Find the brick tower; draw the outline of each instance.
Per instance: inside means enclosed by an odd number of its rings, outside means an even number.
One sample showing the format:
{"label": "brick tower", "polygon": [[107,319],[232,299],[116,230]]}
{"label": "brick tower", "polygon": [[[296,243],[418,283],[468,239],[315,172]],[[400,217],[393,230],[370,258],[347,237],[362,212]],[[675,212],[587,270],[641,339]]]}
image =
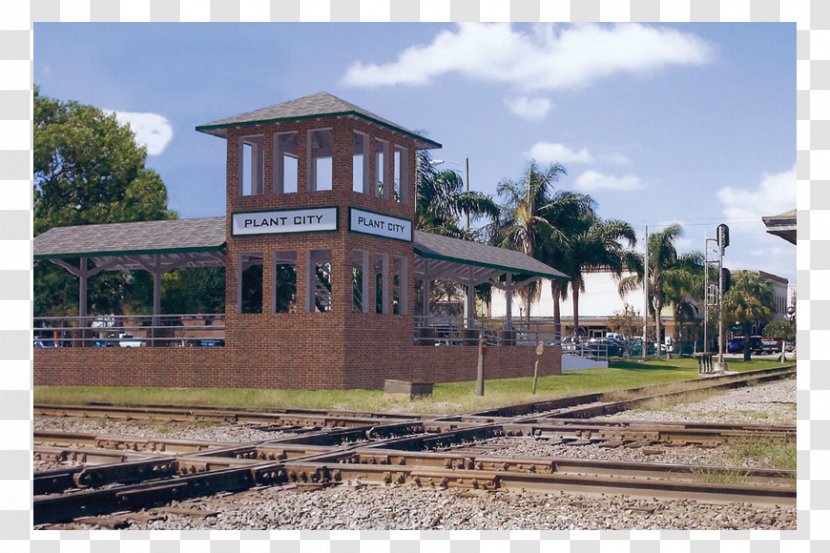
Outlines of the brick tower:
{"label": "brick tower", "polygon": [[310,388],[342,388],[380,385],[382,379],[410,373],[412,362],[405,353],[412,346],[414,293],[413,221],[415,210],[416,150],[441,147],[434,142],[327,93],[320,93],[196,127],[200,131],[227,139],[226,347],[231,357],[230,367],[242,381],[257,382],[257,374],[270,383],[284,382]]}

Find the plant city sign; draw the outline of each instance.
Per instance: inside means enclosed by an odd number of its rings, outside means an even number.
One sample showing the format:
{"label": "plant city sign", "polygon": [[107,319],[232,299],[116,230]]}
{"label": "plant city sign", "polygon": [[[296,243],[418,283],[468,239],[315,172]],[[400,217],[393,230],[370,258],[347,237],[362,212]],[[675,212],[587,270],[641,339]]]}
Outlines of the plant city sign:
{"label": "plant city sign", "polygon": [[350,230],[355,232],[405,241],[412,242],[412,222],[407,220],[358,209],[350,208]]}
{"label": "plant city sign", "polygon": [[337,207],[326,207],[324,208],[314,208],[238,213],[232,214],[232,232],[233,236],[247,235],[293,233],[337,230]]}

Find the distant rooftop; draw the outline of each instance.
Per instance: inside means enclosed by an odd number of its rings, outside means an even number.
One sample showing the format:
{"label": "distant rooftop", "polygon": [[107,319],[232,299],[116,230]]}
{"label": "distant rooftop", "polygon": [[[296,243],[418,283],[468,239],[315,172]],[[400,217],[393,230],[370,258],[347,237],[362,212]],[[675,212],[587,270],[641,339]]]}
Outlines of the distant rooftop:
{"label": "distant rooftop", "polygon": [[766,216],[762,218],[768,233],[778,236],[793,244],[796,244],[797,236],[797,215],[795,209],[791,209],[780,214],[772,216]]}
{"label": "distant rooftop", "polygon": [[255,110],[195,127],[197,131],[221,137],[226,138],[228,128],[249,126],[253,125],[327,117],[346,116],[357,117],[400,133],[418,141],[421,148],[426,149],[441,148],[441,144],[348,102],[326,92],[321,92],[311,95]]}

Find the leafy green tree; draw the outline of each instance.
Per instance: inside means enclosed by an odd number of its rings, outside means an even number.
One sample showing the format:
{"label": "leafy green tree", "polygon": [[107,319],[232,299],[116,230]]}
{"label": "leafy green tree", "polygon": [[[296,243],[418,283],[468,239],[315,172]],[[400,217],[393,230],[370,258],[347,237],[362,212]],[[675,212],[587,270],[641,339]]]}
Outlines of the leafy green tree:
{"label": "leafy green tree", "polygon": [[186,314],[190,313],[213,314],[220,314],[225,312],[225,269],[220,267],[193,269],[179,269],[166,273],[162,277],[162,307],[164,312],[170,314]]}
{"label": "leafy green tree", "polygon": [[792,322],[784,320],[770,321],[764,328],[763,333],[764,337],[774,337],[781,338],[788,342],[794,342],[796,338],[796,326]]}
{"label": "leafy green tree", "polygon": [[769,321],[772,317],[774,306],[774,300],[771,282],[761,277],[760,273],[753,271],[736,271],[732,277],[732,286],[724,297],[723,308],[725,326],[729,327],[735,324],[741,324],[745,338],[744,342],[744,360],[749,361],[751,357],[750,336],[753,322]]}
{"label": "leafy green tree", "polygon": [[[175,218],[175,213],[167,211],[167,195],[165,186],[158,174],[145,167],[146,149],[135,144],[133,133],[128,126],[119,124],[114,115],[107,115],[96,107],[45,97],[36,86],[34,92],[34,173],[33,202],[35,235],[57,226],[138,221]],[[88,294],[91,312],[147,311],[152,288],[150,275],[139,271],[134,275],[109,272],[101,274],[90,280]],[[62,315],[77,313],[78,280],[63,269],[45,261],[35,267],[35,315]]]}
{"label": "leafy green tree", "polygon": [[627,338],[638,336],[642,328],[642,315],[636,308],[625,302],[623,310],[616,310],[608,320],[609,328],[624,335]]}
{"label": "leafy green tree", "polygon": [[569,236],[564,270],[571,278],[571,289],[573,306],[574,336],[578,335],[579,323],[579,293],[585,291],[584,275],[587,270],[594,269],[608,270],[619,280],[625,269],[636,263],[636,254],[631,250],[636,244],[636,234],[630,224],[620,220],[602,220],[591,210],[578,219],[572,228],[579,229]]}
{"label": "leafy green tree", "polygon": [[84,105],[72,101],[66,102],[42,96],[36,86],[34,93],[34,201],[35,235],[55,226],[154,220],[173,218],[173,214],[167,211],[167,195],[164,183],[156,172],[145,167],[147,149],[136,144],[134,134],[128,126],[119,124],[114,114],[108,115],[96,107]]}

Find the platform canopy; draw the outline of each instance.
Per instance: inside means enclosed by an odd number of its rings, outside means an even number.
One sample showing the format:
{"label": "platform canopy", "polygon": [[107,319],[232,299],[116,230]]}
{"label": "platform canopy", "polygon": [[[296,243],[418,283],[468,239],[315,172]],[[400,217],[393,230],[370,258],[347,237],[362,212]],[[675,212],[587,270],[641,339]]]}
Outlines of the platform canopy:
{"label": "platform canopy", "polygon": [[[160,296],[161,274],[179,268],[221,267],[226,265],[226,219],[222,217],[75,226],[53,228],[34,238],[34,261],[48,260],[61,266],[80,279],[79,316],[86,316],[86,291],[88,278],[106,270],[146,270],[154,275],[154,316],[161,313]],[[468,317],[473,317],[473,286],[486,282],[507,291],[509,298],[518,287],[542,278],[566,280],[570,278],[559,271],[520,252],[420,231],[414,231],[415,277],[424,283],[424,290],[428,290],[432,280],[447,280],[462,284],[466,287]],[[505,282],[495,281],[499,276],[505,276]],[[512,317],[508,301],[508,321]],[[428,302],[425,301],[424,313],[428,312]]]}
{"label": "platform canopy", "polygon": [[796,210],[792,209],[778,215],[762,217],[768,233],[778,236],[795,245],[797,232],[796,227]]}
{"label": "platform canopy", "polygon": [[[34,238],[34,261],[51,260],[65,266],[73,259],[93,260],[96,268],[103,270],[154,270],[158,265],[168,270],[181,267],[193,268],[225,266],[226,222],[224,217],[73,226],[52,228]],[[421,278],[444,279],[477,284],[506,273],[519,276],[555,279],[569,279],[563,273],[535,259],[516,251],[419,231],[415,231],[413,248],[416,255],[415,274]]]}
{"label": "platform canopy", "polygon": [[506,273],[526,277],[537,277],[551,279],[570,279],[565,274],[521,252],[453,238],[421,231],[414,231],[415,275],[421,278],[428,277],[435,280],[443,279],[470,284],[479,284]]}
{"label": "platform canopy", "polygon": [[194,219],[150,221],[141,222],[55,227],[34,238],[34,261],[81,259],[92,260],[97,267],[105,266],[107,270],[140,270],[155,266],[159,261],[169,269],[181,267],[196,268],[225,266],[225,217]]}

